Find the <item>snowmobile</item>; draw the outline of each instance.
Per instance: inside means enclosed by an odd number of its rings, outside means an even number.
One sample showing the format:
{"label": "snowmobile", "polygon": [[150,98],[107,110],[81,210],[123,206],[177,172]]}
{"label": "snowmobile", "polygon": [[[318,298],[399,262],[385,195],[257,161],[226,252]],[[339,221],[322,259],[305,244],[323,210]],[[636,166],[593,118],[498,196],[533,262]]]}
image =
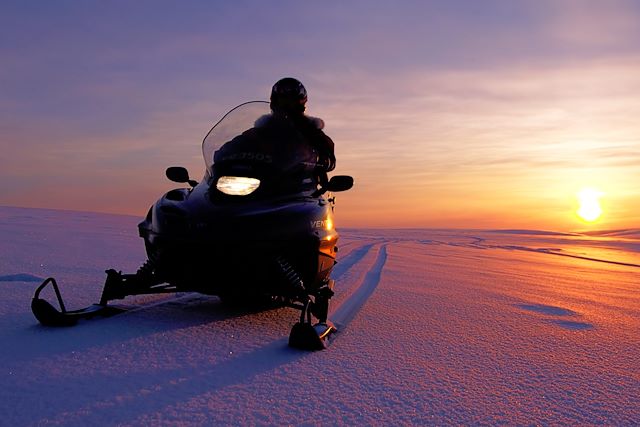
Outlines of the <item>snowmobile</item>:
{"label": "snowmobile", "polygon": [[[172,181],[187,185],[167,192],[150,208],[146,217],[137,227],[143,240],[148,260],[132,275],[109,268],[100,302],[80,310],[67,310],[55,279],[49,277],[37,289],[32,301],[32,311],[42,325],[67,326],[75,324],[78,320],[118,313],[120,308],[108,303],[132,295],[184,292],[199,292],[237,303],[268,302],[300,309],[300,320],[293,326],[289,338],[289,346],[312,350],[326,347],[327,337],[337,329],[328,319],[329,302],[334,293],[334,281],[329,277],[336,260],[338,234],[334,226],[335,192],[349,190],[353,184],[353,178],[345,175],[328,178],[319,163],[320,157],[286,117],[278,117],[271,112],[268,102],[251,101],[232,108],[205,136],[202,147],[206,170],[200,183],[191,179],[184,167],[168,167],[165,175]],[[60,310],[39,296],[49,284],[53,287]]]}

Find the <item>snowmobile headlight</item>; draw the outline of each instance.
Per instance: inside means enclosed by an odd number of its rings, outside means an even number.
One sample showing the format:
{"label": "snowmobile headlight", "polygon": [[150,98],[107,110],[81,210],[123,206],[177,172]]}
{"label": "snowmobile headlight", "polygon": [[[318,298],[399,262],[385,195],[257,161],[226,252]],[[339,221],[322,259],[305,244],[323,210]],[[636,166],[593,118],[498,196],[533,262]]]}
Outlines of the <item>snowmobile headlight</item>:
{"label": "snowmobile headlight", "polygon": [[223,193],[229,195],[237,195],[241,196],[250,194],[258,188],[260,184],[260,180],[255,178],[230,176],[222,176],[217,180],[216,188]]}

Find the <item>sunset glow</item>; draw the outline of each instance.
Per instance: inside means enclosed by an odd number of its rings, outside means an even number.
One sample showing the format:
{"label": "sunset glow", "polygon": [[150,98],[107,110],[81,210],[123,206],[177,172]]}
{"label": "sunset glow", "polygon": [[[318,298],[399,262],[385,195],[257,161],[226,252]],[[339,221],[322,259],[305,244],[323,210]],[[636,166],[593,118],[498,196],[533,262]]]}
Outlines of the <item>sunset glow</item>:
{"label": "sunset glow", "polygon": [[[630,228],[640,224],[640,74],[640,3],[623,0],[607,2],[551,1],[476,1],[324,4],[288,2],[276,9],[267,3],[250,1],[242,7],[232,4],[169,6],[146,1],[127,3],[127,17],[109,3],[58,5],[55,1],[37,8],[27,2],[4,2],[0,10],[0,52],[4,61],[0,79],[0,180],[0,205],[80,210],[144,216],[152,201],[175,186],[163,177],[167,166],[184,166],[196,177],[205,173],[200,144],[207,130],[233,107],[247,100],[268,99],[271,85],[284,75],[299,78],[308,90],[307,114],[324,119],[326,133],[334,140],[337,162],[335,173],[354,176],[354,188],[338,198],[336,227],[431,227],[575,230],[589,224],[606,229]],[[579,207],[575,194],[595,176],[607,192],[604,210],[592,196]]]}

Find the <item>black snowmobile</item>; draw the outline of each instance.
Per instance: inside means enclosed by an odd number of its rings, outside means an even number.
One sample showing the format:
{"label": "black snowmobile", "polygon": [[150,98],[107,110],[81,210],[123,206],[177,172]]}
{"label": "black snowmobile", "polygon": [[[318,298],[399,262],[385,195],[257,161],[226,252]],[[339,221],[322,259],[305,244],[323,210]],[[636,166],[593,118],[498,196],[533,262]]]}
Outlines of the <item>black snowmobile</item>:
{"label": "black snowmobile", "polygon": [[[266,302],[294,307],[301,311],[299,322],[294,325],[288,343],[294,347],[314,350],[324,348],[327,336],[336,330],[327,317],[334,284],[330,276],[336,258],[338,234],[334,227],[334,198],[327,193],[348,190],[354,184],[350,176],[334,176],[329,180],[320,166],[318,152],[306,142],[288,119],[271,114],[268,102],[256,101],[239,105],[226,114],[207,134],[202,145],[206,171],[200,183],[190,179],[187,170],[181,167],[169,167],[165,174],[174,182],[189,184],[189,188],[178,188],[165,193],[150,209],[145,219],[138,226],[140,235],[144,240],[148,261],[133,275],[109,269],[100,302],[81,310],[67,311],[54,278],[47,278],[36,291],[32,303],[32,311],[41,324],[55,326],[73,325],[79,319],[116,314],[120,309],[107,303],[133,295],[195,291],[238,303]],[[52,284],[60,307],[60,311],[39,296],[48,284]]]}

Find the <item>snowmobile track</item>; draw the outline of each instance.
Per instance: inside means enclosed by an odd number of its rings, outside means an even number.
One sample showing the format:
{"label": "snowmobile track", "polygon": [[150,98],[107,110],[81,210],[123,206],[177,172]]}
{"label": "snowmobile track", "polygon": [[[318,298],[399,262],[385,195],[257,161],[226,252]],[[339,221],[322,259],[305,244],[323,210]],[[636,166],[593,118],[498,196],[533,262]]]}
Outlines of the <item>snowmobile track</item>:
{"label": "snowmobile track", "polygon": [[338,333],[347,326],[360,310],[374,291],[380,281],[382,271],[386,262],[387,255],[386,250],[386,243],[378,248],[378,252],[374,263],[366,272],[360,282],[356,284],[355,288],[349,296],[333,309],[330,317],[338,328]]}
{"label": "snowmobile track", "polygon": [[[338,332],[329,338],[327,342],[328,346],[332,344],[358,313],[372,294],[379,283],[381,275],[387,256],[385,243],[369,243],[352,249],[336,266],[333,276],[338,283],[336,296],[332,300],[332,304],[329,317],[338,328]],[[170,311],[172,306],[179,310],[187,305],[211,302],[214,297],[192,292],[179,293],[154,301],[138,305],[116,304],[115,306],[124,309],[122,313],[100,320],[95,327],[100,323],[119,319],[125,322],[134,321],[136,315],[142,314],[153,308],[168,307]],[[279,339],[266,341],[261,348],[281,347],[286,347],[286,337]],[[84,327],[89,327],[85,333],[96,329],[88,326],[95,321],[80,320]],[[144,323],[148,323],[151,319],[147,319]],[[156,316],[150,312],[149,316]]]}
{"label": "snowmobile track", "polygon": [[[338,328],[338,332],[329,338],[328,344],[331,345],[348,325],[362,308],[368,299],[372,295],[380,280],[387,257],[386,244],[377,244],[369,243],[351,251],[345,258],[339,261],[334,271],[334,279],[338,282],[337,297],[343,297],[334,303],[331,309],[329,317]],[[117,316],[121,317],[154,307],[175,304],[196,303],[204,299],[211,298],[195,293],[186,293],[148,304],[136,306]],[[365,265],[360,272],[356,270],[369,262],[370,254],[375,258],[371,265]],[[275,342],[265,343],[265,346],[270,346],[282,340],[276,340]],[[341,278],[347,279],[347,283],[340,283]],[[353,272],[353,282],[349,276]]]}

